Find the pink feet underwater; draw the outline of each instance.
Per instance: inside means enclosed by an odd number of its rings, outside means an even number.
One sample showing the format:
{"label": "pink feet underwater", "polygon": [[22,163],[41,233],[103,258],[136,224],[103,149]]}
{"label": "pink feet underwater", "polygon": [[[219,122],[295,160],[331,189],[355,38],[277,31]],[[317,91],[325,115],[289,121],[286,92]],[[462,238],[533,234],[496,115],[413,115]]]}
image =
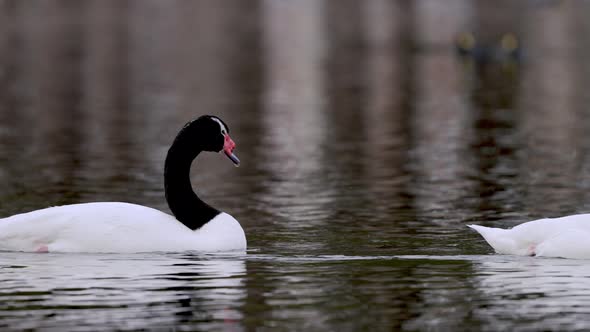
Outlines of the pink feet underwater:
{"label": "pink feet underwater", "polygon": [[47,245],[42,245],[38,247],[35,251],[35,252],[40,253],[49,253],[49,249]]}

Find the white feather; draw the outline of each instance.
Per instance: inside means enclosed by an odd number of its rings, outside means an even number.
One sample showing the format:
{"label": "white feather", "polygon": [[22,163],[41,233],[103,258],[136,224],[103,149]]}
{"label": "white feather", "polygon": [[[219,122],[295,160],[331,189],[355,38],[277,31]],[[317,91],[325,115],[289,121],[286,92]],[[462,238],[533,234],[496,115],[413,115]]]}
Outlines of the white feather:
{"label": "white feather", "polygon": [[134,204],[115,202],[100,202],[53,207],[16,215],[0,220],[0,250],[33,252],[46,249],[51,252],[112,252],[123,253],[169,251],[225,251],[246,249],[246,240],[244,232],[237,220],[225,213],[220,214],[196,231],[189,229],[172,216],[151,208]]}

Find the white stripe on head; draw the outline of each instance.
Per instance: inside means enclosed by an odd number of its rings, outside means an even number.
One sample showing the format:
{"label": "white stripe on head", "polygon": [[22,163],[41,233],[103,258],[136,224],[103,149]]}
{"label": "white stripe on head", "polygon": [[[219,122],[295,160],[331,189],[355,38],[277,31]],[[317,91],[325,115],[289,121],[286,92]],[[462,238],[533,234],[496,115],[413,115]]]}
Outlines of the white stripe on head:
{"label": "white stripe on head", "polygon": [[222,121],[215,117],[211,117],[211,119],[218,123],[220,127],[220,131],[223,135],[223,133],[227,134],[228,133],[227,129],[223,123],[222,122]]}

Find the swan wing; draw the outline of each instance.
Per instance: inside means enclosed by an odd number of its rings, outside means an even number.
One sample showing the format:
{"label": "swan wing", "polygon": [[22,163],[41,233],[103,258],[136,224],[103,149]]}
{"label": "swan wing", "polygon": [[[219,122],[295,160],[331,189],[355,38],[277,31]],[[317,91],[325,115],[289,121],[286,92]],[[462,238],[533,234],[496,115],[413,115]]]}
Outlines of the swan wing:
{"label": "swan wing", "polygon": [[536,246],[535,252],[535,256],[556,257],[578,259],[590,259],[590,232],[578,229],[565,229],[554,236],[547,239]]}
{"label": "swan wing", "polygon": [[[113,202],[100,202],[53,207],[16,215],[0,220],[0,250],[21,251],[64,251],[103,252],[107,251],[120,252],[128,252],[165,250],[170,247],[170,243],[183,244],[192,232],[181,224],[173,217],[155,209],[133,204]],[[176,237],[173,239],[166,238],[167,234]]]}

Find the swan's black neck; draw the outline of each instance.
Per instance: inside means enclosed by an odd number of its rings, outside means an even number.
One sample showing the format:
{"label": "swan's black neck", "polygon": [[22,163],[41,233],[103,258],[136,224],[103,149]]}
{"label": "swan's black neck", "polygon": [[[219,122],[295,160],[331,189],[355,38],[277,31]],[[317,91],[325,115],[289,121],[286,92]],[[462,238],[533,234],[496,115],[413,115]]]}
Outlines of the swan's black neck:
{"label": "swan's black neck", "polygon": [[189,124],[179,133],[169,150],[166,158],[164,174],[165,190],[166,199],[172,212],[177,219],[192,230],[197,230],[220,213],[220,211],[210,206],[201,200],[193,191],[190,179],[190,171],[192,162],[203,150],[207,149],[205,140],[206,130],[199,130],[199,128],[191,128]]}

